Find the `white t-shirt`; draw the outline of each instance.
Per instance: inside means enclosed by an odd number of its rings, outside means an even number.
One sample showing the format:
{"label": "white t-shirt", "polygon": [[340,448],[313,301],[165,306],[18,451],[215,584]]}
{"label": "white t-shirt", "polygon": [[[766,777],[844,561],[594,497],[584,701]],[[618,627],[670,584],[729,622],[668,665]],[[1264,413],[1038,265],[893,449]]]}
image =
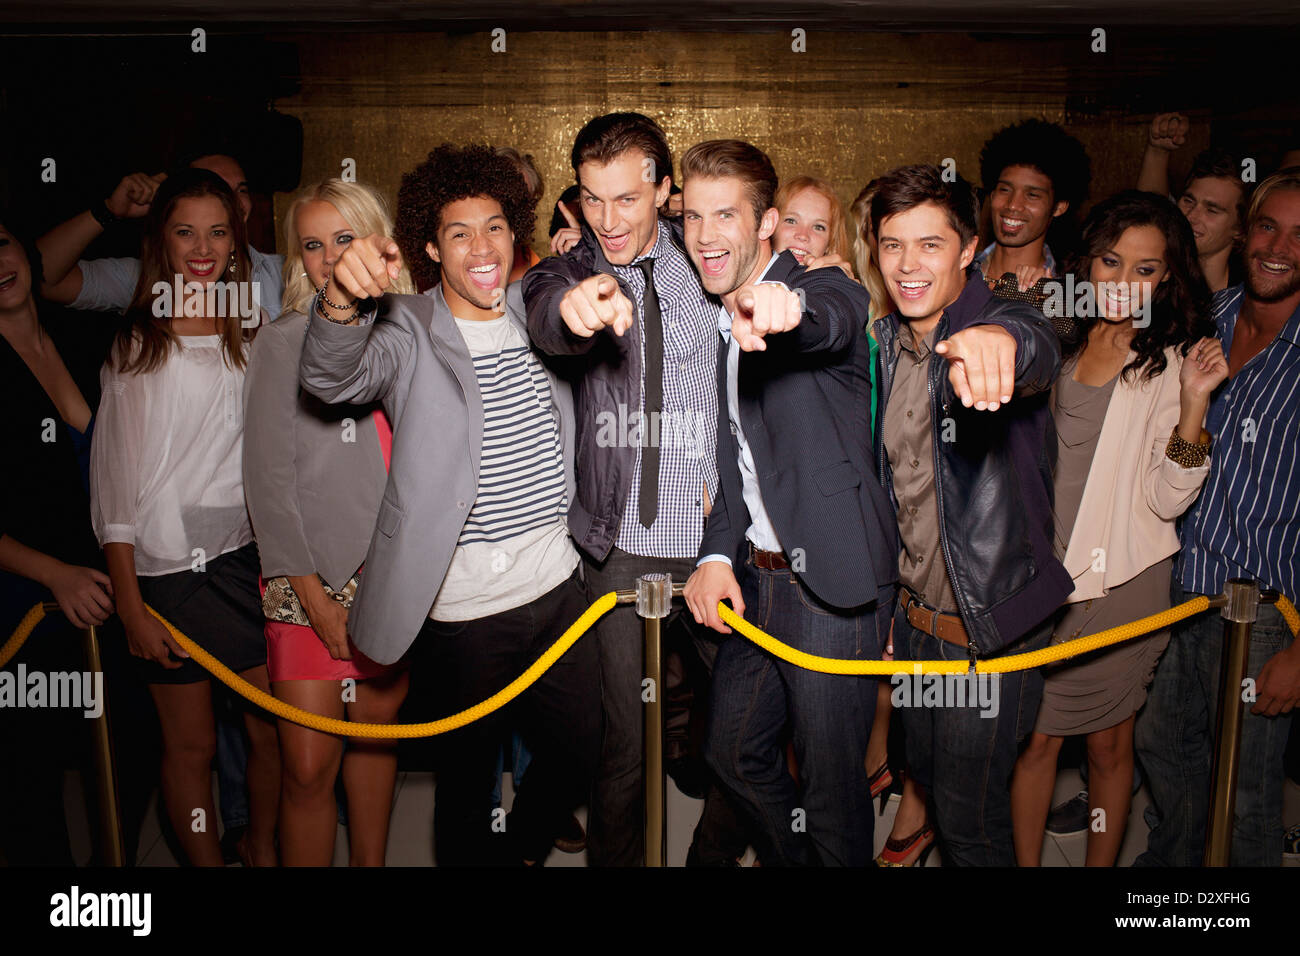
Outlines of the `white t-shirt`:
{"label": "white t-shirt", "polygon": [[171,350],[161,366],[149,373],[121,373],[113,356],[101,371],[102,396],[95,421],[90,466],[92,526],[101,545],[114,542],[133,544],[136,572],[143,576],[156,576],[185,570],[246,545],[253,538],[244,498],[242,473],[243,401],[244,371],[227,364],[219,335],[179,336],[180,347]]}

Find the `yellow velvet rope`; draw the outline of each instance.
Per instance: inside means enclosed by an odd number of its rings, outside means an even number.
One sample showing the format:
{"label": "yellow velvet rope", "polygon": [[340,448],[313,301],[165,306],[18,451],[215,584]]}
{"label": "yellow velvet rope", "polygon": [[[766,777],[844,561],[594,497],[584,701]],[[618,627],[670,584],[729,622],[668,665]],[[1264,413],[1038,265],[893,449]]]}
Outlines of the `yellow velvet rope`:
{"label": "yellow velvet rope", "polygon": [[[245,681],[146,605],[192,659],[236,692],[274,715],[322,732],[344,736],[387,739],[428,737],[460,728],[504,706],[528,688],[602,616],[616,604],[616,594],[610,591],[591,605],[542,656],[508,686],[487,699],[456,714],[435,721],[413,724],[378,724],[353,722],[321,716],[287,704]],[[1036,651],[976,661],[976,673],[1002,673],[1034,668],[1125,641],[1163,628],[1208,609],[1210,599],[1201,595],[1176,607],[1118,627]],[[872,676],[923,673],[954,674],[968,672],[969,661],[860,661],[831,659],[801,652],[763,632],[720,603],[718,608],[724,622],[770,653],[805,669],[834,674]],[[42,603],[30,609],[0,650],[0,667],[6,666],[46,614]],[[1275,604],[1294,635],[1300,636],[1300,615],[1291,601],[1280,594]]]}

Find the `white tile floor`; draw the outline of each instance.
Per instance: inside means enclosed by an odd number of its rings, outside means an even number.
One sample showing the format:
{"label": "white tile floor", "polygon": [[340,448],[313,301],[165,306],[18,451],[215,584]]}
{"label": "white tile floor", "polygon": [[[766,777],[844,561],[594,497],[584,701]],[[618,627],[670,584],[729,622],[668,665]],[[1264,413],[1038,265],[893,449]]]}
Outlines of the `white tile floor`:
{"label": "white tile floor", "polygon": [[[387,857],[388,866],[434,866],[432,812],[435,784],[432,772],[401,772],[398,777]],[[669,780],[667,798],[668,824],[668,865],[682,867],[703,802],[683,795]],[[70,773],[65,782],[65,796],[74,857],[83,864],[90,859],[90,832],[78,777]],[[175,867],[177,863],[161,833],[156,803],[151,806],[142,831],[138,858],[142,867]],[[1043,866],[1083,866],[1086,849],[1086,833],[1061,837],[1048,834],[1044,842],[1042,861]],[[1135,797],[1118,865],[1127,867],[1145,846],[1147,829],[1142,815],[1150,800],[1144,786]],[[1082,786],[1077,771],[1071,770],[1059,773],[1053,804],[1072,797]],[[1284,798],[1284,818],[1288,825],[1300,821],[1300,787],[1287,780]],[[893,797],[876,823],[876,851],[882,849],[895,815],[898,797]],[[586,866],[586,853],[565,854],[555,850],[546,861],[547,866]],[[345,866],[348,859],[346,829],[340,825],[336,839],[334,865]],[[514,797],[509,773],[503,780],[503,801],[508,808]],[[937,850],[928,857],[927,866],[943,865]],[[581,822],[586,823],[586,808],[577,813]],[[1300,860],[1288,860],[1286,865],[1300,866]],[[751,850],[743,862],[749,864],[754,856]]]}

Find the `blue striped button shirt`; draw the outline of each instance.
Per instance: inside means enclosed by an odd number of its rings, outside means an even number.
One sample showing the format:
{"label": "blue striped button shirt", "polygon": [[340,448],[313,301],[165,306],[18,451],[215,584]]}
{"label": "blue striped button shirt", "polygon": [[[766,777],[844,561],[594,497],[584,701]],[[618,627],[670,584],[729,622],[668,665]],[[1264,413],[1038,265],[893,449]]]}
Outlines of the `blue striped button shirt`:
{"label": "blue striped button shirt", "polygon": [[[1179,530],[1183,546],[1175,566],[1175,577],[1189,593],[1219,594],[1230,577],[1248,577],[1294,598],[1300,590],[1300,343],[1300,312],[1297,308],[1272,342],[1229,379],[1211,404],[1206,426],[1214,437],[1210,472],[1198,500],[1184,517]],[[1226,353],[1230,351],[1235,324],[1245,297],[1240,284],[1215,295],[1213,316]]]}
{"label": "blue striped button shirt", "polygon": [[[645,258],[654,258],[653,275],[663,323],[663,414],[659,431],[660,467],[656,518],[648,529],[639,520],[641,452],[638,446],[634,470],[615,547],[635,555],[665,558],[695,558],[704,532],[703,490],[706,485],[711,499],[716,499],[719,481],[716,464],[717,396],[716,368],[718,337],[716,330],[717,302],[710,304],[691,262],[674,243],[668,225],[660,220],[657,241],[648,254],[627,265],[613,265],[616,274],[627,283],[635,298],[642,345],[642,366],[644,370],[644,275],[636,263]],[[627,412],[644,411],[644,375],[641,384],[640,408]]]}

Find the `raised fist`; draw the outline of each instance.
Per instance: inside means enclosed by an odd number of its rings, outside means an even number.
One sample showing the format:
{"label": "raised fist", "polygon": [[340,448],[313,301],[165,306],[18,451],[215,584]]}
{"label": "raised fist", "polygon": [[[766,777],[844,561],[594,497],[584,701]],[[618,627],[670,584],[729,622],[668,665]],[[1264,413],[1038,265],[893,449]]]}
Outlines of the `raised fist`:
{"label": "raised fist", "polygon": [[166,178],[165,172],[151,176],[143,173],[133,173],[123,178],[105,202],[108,209],[112,214],[120,219],[139,218],[147,214],[157,189]]}
{"label": "raised fist", "polygon": [[1175,112],[1156,115],[1151,124],[1148,142],[1151,147],[1165,151],[1172,152],[1182,147],[1185,143],[1189,124],[1187,118],[1181,114]]}

